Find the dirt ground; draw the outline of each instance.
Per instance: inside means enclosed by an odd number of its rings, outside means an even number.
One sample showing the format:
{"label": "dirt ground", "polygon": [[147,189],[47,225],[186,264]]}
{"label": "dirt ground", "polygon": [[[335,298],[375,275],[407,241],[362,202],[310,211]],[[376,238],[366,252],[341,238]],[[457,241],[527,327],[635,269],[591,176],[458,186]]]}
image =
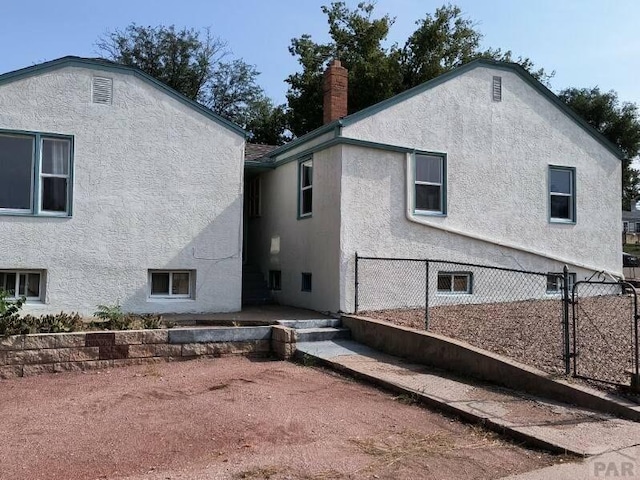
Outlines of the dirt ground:
{"label": "dirt ground", "polygon": [[242,358],[225,358],[33,377],[0,381],[0,479],[124,479],[133,480],[210,479],[356,479],[365,478],[460,479],[498,478],[510,474],[537,469],[562,459],[513,445],[477,427],[466,425],[370,387],[319,369],[277,361],[259,361]]}

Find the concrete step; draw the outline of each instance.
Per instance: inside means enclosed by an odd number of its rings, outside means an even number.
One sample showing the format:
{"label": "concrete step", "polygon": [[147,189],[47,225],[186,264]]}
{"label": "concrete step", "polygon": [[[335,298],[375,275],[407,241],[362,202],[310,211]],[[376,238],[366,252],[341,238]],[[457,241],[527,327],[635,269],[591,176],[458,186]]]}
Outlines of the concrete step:
{"label": "concrete step", "polygon": [[279,320],[277,323],[283,326],[296,329],[314,328],[331,327],[338,328],[336,327],[341,327],[341,320],[332,318],[324,318],[322,319],[292,320]]}
{"label": "concrete step", "polygon": [[321,327],[319,328],[300,328],[296,329],[296,336],[297,342],[316,342],[343,339],[350,339],[350,332],[347,328],[325,327]]}

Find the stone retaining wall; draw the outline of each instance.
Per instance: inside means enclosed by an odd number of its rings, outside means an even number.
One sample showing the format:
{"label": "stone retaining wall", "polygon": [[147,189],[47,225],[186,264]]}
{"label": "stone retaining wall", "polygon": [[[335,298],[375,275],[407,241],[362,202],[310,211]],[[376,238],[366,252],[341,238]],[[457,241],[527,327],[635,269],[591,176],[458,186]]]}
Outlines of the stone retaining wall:
{"label": "stone retaining wall", "polygon": [[268,356],[271,352],[271,327],[246,327],[224,328],[214,327],[210,328],[83,332],[59,334],[40,334],[0,337],[0,378],[22,377],[37,374],[105,368],[162,361],[193,359],[199,357],[215,357],[231,355],[245,355]]}

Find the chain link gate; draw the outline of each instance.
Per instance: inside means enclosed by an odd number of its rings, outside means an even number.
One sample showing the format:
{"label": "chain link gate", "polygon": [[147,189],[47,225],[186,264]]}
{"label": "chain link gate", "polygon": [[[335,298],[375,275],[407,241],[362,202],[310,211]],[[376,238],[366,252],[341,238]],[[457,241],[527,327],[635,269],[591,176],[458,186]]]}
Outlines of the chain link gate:
{"label": "chain link gate", "polygon": [[629,282],[589,281],[579,281],[574,285],[572,294],[573,338],[573,371],[575,377],[623,387],[638,388],[639,370],[638,339],[638,318],[637,295],[635,288]]}

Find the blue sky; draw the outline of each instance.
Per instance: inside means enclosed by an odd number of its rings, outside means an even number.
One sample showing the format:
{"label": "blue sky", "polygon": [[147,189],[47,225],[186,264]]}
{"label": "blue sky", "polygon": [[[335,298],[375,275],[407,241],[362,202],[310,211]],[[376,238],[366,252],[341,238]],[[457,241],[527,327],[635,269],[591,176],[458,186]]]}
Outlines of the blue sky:
{"label": "blue sky", "polygon": [[[319,7],[330,1],[314,0],[189,0],[123,1],[95,2],[83,0],[21,0],[3,0],[0,20],[0,72],[6,72],[65,55],[96,56],[95,40],[109,30],[126,27],[131,21],[143,25],[172,25],[199,28],[210,26],[214,34],[227,41],[234,55],[256,66],[261,73],[259,83],[276,102],[284,102],[286,90],[285,78],[299,67],[288,51],[290,39],[309,32],[318,42],[327,40],[327,22]],[[570,86],[584,87],[599,86],[605,90],[616,90],[622,100],[640,103],[640,36],[637,31],[637,23],[640,18],[640,2],[632,0],[460,0],[456,2],[484,35],[484,47],[510,49],[517,55],[529,56],[538,66],[557,73],[550,85],[554,91]],[[401,43],[415,30],[415,21],[433,11],[444,2],[425,0],[378,0],[375,11],[379,14],[388,13],[396,18],[389,41]],[[354,6],[358,2],[349,0],[348,4]]]}

